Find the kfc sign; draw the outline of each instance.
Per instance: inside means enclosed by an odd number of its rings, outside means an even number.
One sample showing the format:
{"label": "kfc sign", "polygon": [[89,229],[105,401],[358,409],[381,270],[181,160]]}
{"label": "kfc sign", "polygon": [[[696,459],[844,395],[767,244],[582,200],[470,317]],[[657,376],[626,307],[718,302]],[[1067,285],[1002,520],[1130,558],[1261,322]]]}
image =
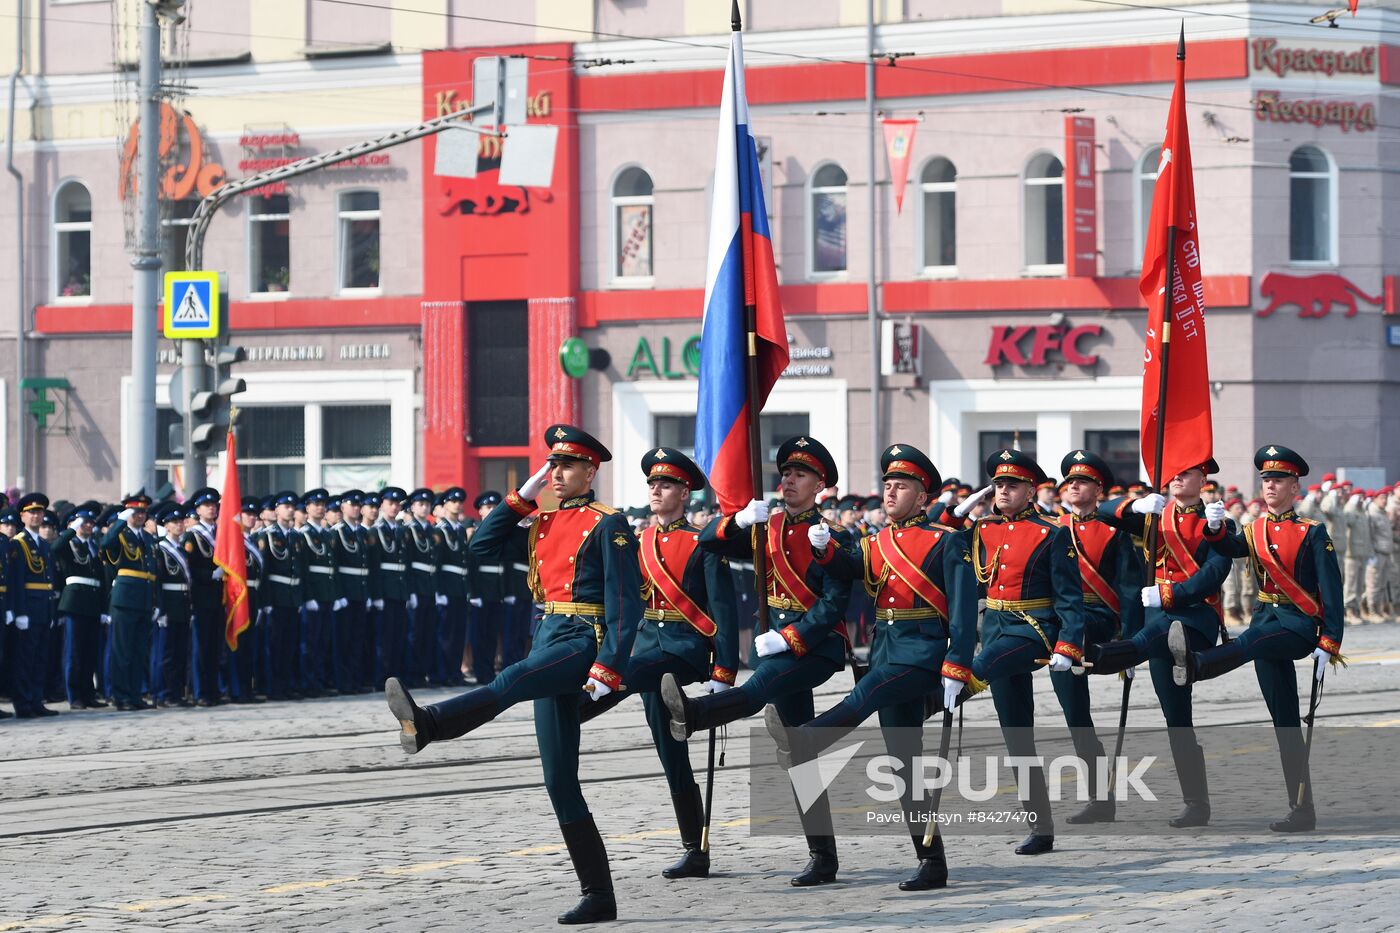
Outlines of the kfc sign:
{"label": "kfc sign", "polygon": [[[1083,340],[1100,337],[1103,329],[1100,324],[1087,324],[1067,329],[1062,326],[1049,324],[1034,326],[993,326],[985,365],[994,366],[1009,363],[1022,366],[1043,366],[1049,362],[1048,354],[1058,350],[1064,361],[1076,366],[1093,367],[1100,358],[1095,354],[1088,354],[1080,347]],[[1029,337],[1029,354],[1025,346]]]}

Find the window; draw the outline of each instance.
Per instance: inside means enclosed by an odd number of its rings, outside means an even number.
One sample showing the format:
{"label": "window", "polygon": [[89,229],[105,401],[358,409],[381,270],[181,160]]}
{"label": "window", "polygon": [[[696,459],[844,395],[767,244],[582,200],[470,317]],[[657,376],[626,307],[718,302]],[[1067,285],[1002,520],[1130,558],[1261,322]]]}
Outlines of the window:
{"label": "window", "polygon": [[633,284],[648,284],[653,276],[652,255],[653,210],[654,200],[652,179],[643,169],[634,166],[623,170],[614,181],[612,193],[613,257],[612,267],[614,280],[625,280]]}
{"label": "window", "polygon": [[290,210],[289,195],[269,195],[249,197],[250,271],[250,293],[286,293],[290,285],[290,243],[289,228]]}
{"label": "window", "polygon": [[937,157],[926,164],[921,175],[922,202],[922,265],[925,272],[950,274],[956,272],[956,168],[947,158]]}
{"label": "window", "polygon": [[305,488],[305,432],[306,412],[304,407],[299,406],[253,406],[240,409],[237,423],[238,439],[238,460],[240,488],[250,495],[270,495],[282,490],[301,490]]}
{"label": "window", "polygon": [[1318,147],[1304,146],[1293,151],[1289,159],[1290,195],[1289,252],[1290,262],[1331,264],[1335,261],[1336,217],[1336,198],[1335,169],[1330,157]]}
{"label": "window", "polygon": [[[483,458],[480,462],[480,490],[494,490],[503,494],[507,491],[517,489],[537,469],[527,458]],[[479,514],[472,504],[475,496],[470,494],[463,512],[473,519]]]}
{"label": "window", "polygon": [[341,290],[378,290],[380,286],[380,206],[378,193],[373,191],[342,192],[338,198],[339,212],[339,286]]}
{"label": "window", "polygon": [[837,164],[827,163],[816,169],[810,180],[810,236],[809,273],[816,275],[841,274],[847,270],[846,242],[847,175]]}
{"label": "window", "polygon": [[1037,432],[1033,429],[1028,430],[1003,430],[979,431],[979,455],[977,463],[980,470],[990,456],[998,450],[1009,449],[1018,449],[1033,459],[1036,459],[1037,443]]}
{"label": "window", "polygon": [[481,446],[514,446],[530,444],[529,427],[529,384],[527,303],[522,301],[474,302],[469,308],[469,359],[467,370],[470,393],[470,443]]}
{"label": "window", "polygon": [[53,269],[54,293],[57,298],[79,299],[91,297],[91,259],[92,213],[91,197],[85,186],[74,180],[62,185],[57,191],[54,204],[53,243],[54,264]]}
{"label": "window", "polygon": [[322,427],[322,470],[321,485],[333,489],[376,489],[388,484],[391,464],[391,409],[389,405],[326,405],[321,409]]}
{"label": "window", "polygon": [[1140,455],[1140,434],[1138,430],[1086,430],[1084,447],[1100,454],[1108,464],[1113,473],[1116,483],[1124,485],[1137,481],[1142,474]]}
{"label": "window", "polygon": [[188,232],[200,201],[182,200],[162,205],[169,210],[169,216],[162,219],[162,273],[186,270],[185,260]]}
{"label": "window", "polygon": [[1161,146],[1154,146],[1145,151],[1137,162],[1135,171],[1134,206],[1135,215],[1134,234],[1134,268],[1140,268],[1143,254],[1146,246],[1151,212],[1161,155]]}
{"label": "window", "polygon": [[1025,262],[1028,272],[1035,274],[1063,274],[1064,268],[1063,166],[1060,160],[1046,152],[1034,157],[1028,165],[1024,181],[1025,205]]}

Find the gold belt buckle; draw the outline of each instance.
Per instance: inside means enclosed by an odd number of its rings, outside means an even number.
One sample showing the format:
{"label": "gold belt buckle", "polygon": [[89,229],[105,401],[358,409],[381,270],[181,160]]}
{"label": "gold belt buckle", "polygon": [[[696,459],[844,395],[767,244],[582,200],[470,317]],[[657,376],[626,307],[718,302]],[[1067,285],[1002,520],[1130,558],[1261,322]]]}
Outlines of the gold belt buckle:
{"label": "gold belt buckle", "polygon": [[886,621],[893,621],[895,618],[895,609],[886,609]]}

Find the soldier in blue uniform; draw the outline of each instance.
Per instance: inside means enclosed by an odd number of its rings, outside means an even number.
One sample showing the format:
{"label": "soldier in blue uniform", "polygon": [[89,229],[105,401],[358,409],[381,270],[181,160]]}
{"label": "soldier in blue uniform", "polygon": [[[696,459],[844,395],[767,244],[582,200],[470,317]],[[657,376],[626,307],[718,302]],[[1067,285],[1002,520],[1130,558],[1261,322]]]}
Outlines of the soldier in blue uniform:
{"label": "soldier in blue uniform", "polygon": [[189,512],[178,503],[166,502],[156,507],[151,514],[159,530],[163,531],[156,548],[156,588],[154,648],[152,652],[152,682],[159,685],[152,691],[155,704],[160,707],[189,707],[192,701],[185,697],[190,668],[193,618],[193,574],[186,551],[182,548],[181,539]]}
{"label": "soldier in blue uniform", "polygon": [[[9,680],[9,669],[6,643],[7,635],[13,620],[13,613],[10,609],[11,597],[8,584],[9,574],[9,555],[10,541],[18,525],[18,515],[13,509],[7,507],[0,511],[0,568],[5,568],[0,574],[0,624],[0,655],[0,695],[12,696]],[[0,720],[8,719],[14,716],[12,712],[0,709]]]}
{"label": "soldier in blue uniform", "polygon": [[468,628],[470,555],[466,527],[463,523],[462,508],[466,498],[466,490],[454,485],[442,493],[437,499],[442,509],[442,518],[434,528],[440,565],[435,583],[439,616],[437,669],[434,673],[435,683],[444,686],[466,686],[461,670]]}
{"label": "soldier in blue uniform", "polygon": [[318,488],[305,492],[299,501],[307,520],[296,529],[302,539],[300,575],[301,583],[300,673],[299,686],[301,694],[306,697],[317,697],[333,691],[331,687],[332,674],[333,606],[336,598],[331,533],[325,523],[326,507],[330,497],[326,489]]}
{"label": "soldier in blue uniform", "polygon": [[[1002,449],[989,456],[985,468],[994,488],[994,514],[978,519],[964,536],[958,560],[969,560],[986,601],[980,636],[982,650],[972,657],[979,635],[975,625],[962,618],[954,620],[943,676],[945,706],[951,708],[964,689],[989,683],[1009,755],[1035,757],[1033,673],[1048,660],[1051,671],[1066,670],[1083,659],[1084,607],[1081,576],[1071,530],[1037,511],[1033,501],[1036,485],[1046,477],[1037,462],[1019,450]],[[1016,850],[1017,854],[1036,855],[1053,851],[1054,827],[1043,768],[1030,768],[1023,808],[1033,818],[1032,831]]]}
{"label": "soldier in blue uniform", "polygon": [[435,496],[431,489],[419,488],[410,492],[408,501],[409,515],[401,530],[407,565],[408,594],[405,604],[409,620],[406,668],[410,685],[422,687],[430,681],[439,665],[437,631],[436,577],[438,570],[437,541],[428,519],[432,511]]}
{"label": "soldier in blue uniform", "polygon": [[407,577],[406,544],[402,524],[396,519],[407,495],[401,488],[389,486],[379,492],[379,514],[368,540],[371,546],[371,576],[376,582],[379,594],[376,598],[376,652],[378,671],[385,678],[405,676],[407,671],[405,656],[408,629],[407,600],[410,593]]}
{"label": "soldier in blue uniform", "polygon": [[60,534],[53,549],[55,577],[60,589],[58,612],[65,629],[63,664],[67,698],[71,708],[77,710],[108,706],[96,694],[96,672],[99,661],[100,630],[107,619],[108,594],[106,578],[93,534],[95,518],[101,507],[97,502],[87,502],[73,509],[64,519],[65,528]]}
{"label": "soldier in blue uniform", "polygon": [[[1311,656],[1313,675],[1320,680],[1328,664],[1339,660],[1344,621],[1342,576],[1325,524],[1298,516],[1293,507],[1299,496],[1299,481],[1310,469],[1299,453],[1281,445],[1267,445],[1257,451],[1254,459],[1268,510],[1242,532],[1231,533],[1211,542],[1211,546],[1231,559],[1247,557],[1259,585],[1249,629],[1229,643],[1200,650],[1191,649],[1188,633],[1180,621],[1173,621],[1167,638],[1173,657],[1173,677],[1178,686],[1219,676],[1253,660],[1259,685],[1274,724],[1289,800],[1290,814],[1269,825],[1276,833],[1314,830],[1316,819],[1300,716],[1295,661]],[[1224,524],[1225,506],[1218,500],[1204,506],[1208,524]]]}
{"label": "soldier in blue uniform", "polygon": [[[838,483],[838,468],[827,449],[813,438],[798,435],[783,442],[777,451],[783,506],[770,514],[767,502],[755,499],[737,513],[713,521],[700,533],[701,548],[735,559],[753,557],[753,525],[766,522],[767,590],[770,629],[756,635],[749,661],[755,673],[739,688],[694,699],[687,698],[674,675],[662,677],[662,696],[670,713],[672,734],[678,739],[754,714],[773,702],[784,723],[797,727],[814,717],[813,691],[843,667],[849,644],[844,621],[852,584],[825,571],[833,552],[816,555],[807,540],[808,529],[821,521],[815,505],[817,493]],[[825,795],[802,816],[810,857],[805,869],[790,880],[794,886],[810,886],[834,881],[839,864]],[[839,529],[832,534],[838,548],[853,547],[849,535]]]}
{"label": "soldier in blue uniform", "polygon": [[[499,646],[504,657],[510,655],[510,649],[501,643],[508,640],[505,598],[508,594],[506,576],[507,562],[495,556],[483,557],[472,551],[470,555],[471,563],[471,595],[469,602],[472,608],[469,635],[472,652],[472,674],[478,684],[489,684],[496,676],[496,660]],[[501,494],[493,490],[486,490],[476,497],[475,504],[480,521],[477,527],[504,501]]]}
{"label": "soldier in blue uniform", "polygon": [[[605,846],[582,794],[578,778],[580,732],[578,690],[584,684],[595,702],[624,688],[622,680],[642,610],[637,542],[623,514],[594,500],[592,485],[598,465],[612,458],[604,446],[586,432],[570,425],[552,425],[544,436],[551,452],[545,465],[482,522],[471,542],[473,553],[512,561],[528,555],[532,585],[545,610],[529,657],[502,671],[494,681],[443,703],[420,709],[398,679],[386,683],[386,698],[402,729],[401,742],[408,753],[416,752],[432,741],[457,737],[489,721],[514,704],[531,699],[545,782],[584,896],[578,905],[558,918],[561,924],[581,924],[615,919],[617,910]],[[561,503],[559,509],[539,512],[534,500],[548,484]],[[529,530],[518,527],[521,518],[536,517]]]}
{"label": "soldier in blue uniform", "polygon": [[946,650],[949,618],[958,617],[960,625],[976,626],[977,584],[955,543],[958,533],[927,518],[925,511],[930,492],[939,488],[939,473],[930,458],[910,444],[889,446],[880,456],[884,490],[882,504],[888,523],[881,531],[861,539],[854,551],[834,546],[828,526],[819,523],[808,527],[807,538],[815,553],[829,555],[825,572],[840,580],[860,580],[873,603],[874,631],[870,669],[841,702],[799,728],[787,729],[776,707],[769,706],[764,717],[787,767],[794,761],[809,761],[838,738],[877,711],[889,754],[898,760],[904,790],[901,796],[902,812],[912,839],[918,864],[915,873],[898,884],[903,891],[945,888],[948,876],[942,834],[935,834],[932,845],[924,846],[924,813],[913,802],[912,760],[922,749],[916,735],[924,720],[924,696],[936,691]]}
{"label": "soldier in blue uniform", "polygon": [[191,629],[191,681],[196,705],[202,707],[217,706],[221,701],[218,676],[224,643],[225,618],[224,613],[222,570],[214,563],[216,524],[220,503],[220,493],[213,488],[205,487],[195,491],[185,503],[198,520],[182,535],[181,542],[191,574],[191,598],[193,610]]}
{"label": "soldier in blue uniform", "polygon": [[100,547],[103,561],[113,574],[109,600],[110,630],[110,679],[115,708],[122,711],[148,708],[142,698],[142,677],[149,655],[150,631],[156,604],[156,541],[145,529],[151,500],[143,491],[124,497],[121,510],[104,535]]}
{"label": "soldier in blue uniform", "polygon": [[660,523],[644,529],[639,537],[639,555],[642,573],[643,621],[622,681],[627,687],[593,703],[586,695],[580,699],[580,714],[584,722],[615,706],[632,693],[641,693],[645,714],[667,780],[685,853],[679,861],[662,871],[665,878],[708,877],[710,853],[701,847],[705,805],[690,764],[686,742],[676,740],[669,732],[669,715],[658,695],[662,675],[672,675],[682,684],[703,683],[709,693],[723,692],[734,686],[738,665],[738,637],[732,578],[721,555],[698,548],[700,529],[688,524],[684,511],[691,492],[706,489],[706,477],[687,455],[673,448],[661,447],[645,453],[640,464],[649,489],[650,509]]}
{"label": "soldier in blue uniform", "polygon": [[258,544],[263,560],[265,574],[260,596],[268,610],[268,636],[265,640],[268,658],[267,697],[272,700],[296,698],[299,621],[298,615],[302,605],[300,572],[303,561],[304,538],[290,525],[297,498],[293,492],[284,491],[270,498],[264,505],[275,512],[275,521],[260,532]]}
{"label": "soldier in blue uniform", "polygon": [[1170,478],[1171,502],[1158,493],[1147,493],[1136,499],[1109,500],[1099,508],[1103,520],[1146,541],[1152,521],[1161,526],[1152,582],[1143,588],[1140,598],[1146,608],[1144,626],[1132,636],[1090,647],[1093,674],[1112,674],[1148,661],[1150,674],[1168,729],[1168,737],[1185,805],[1181,814],[1168,822],[1176,829],[1208,825],[1211,812],[1204,754],[1195,738],[1191,705],[1191,685],[1174,683],[1168,635],[1172,620],[1184,621],[1191,650],[1203,650],[1215,644],[1222,624],[1220,590],[1233,565],[1229,558],[1212,547],[1211,542],[1233,532],[1233,524],[1227,518],[1212,526],[1205,517],[1200,491],[1208,473],[1218,470],[1213,459]]}
{"label": "soldier in blue uniform", "polygon": [[332,606],[335,621],[334,648],[334,680],[336,688],[341,694],[370,692],[369,673],[364,664],[365,644],[370,638],[367,622],[371,602],[368,589],[369,559],[366,531],[360,524],[360,502],[363,492],[351,490],[341,494],[334,502],[339,511],[340,520],[330,527],[331,552],[335,569],[336,598]]}
{"label": "soldier in blue uniform", "polygon": [[52,624],[54,577],[49,545],[39,533],[49,500],[42,493],[31,493],[20,499],[17,507],[23,528],[11,539],[7,565],[7,593],[10,597],[7,620],[11,625],[8,648],[11,691],[17,717],[26,719],[58,714],[44,705],[45,674],[48,668],[48,654]]}
{"label": "soldier in blue uniform", "polygon": [[[1060,469],[1065,478],[1061,495],[1067,507],[1055,520],[1070,529],[1079,564],[1083,592],[1086,645],[1096,645],[1120,636],[1131,639],[1143,625],[1143,608],[1140,595],[1146,577],[1140,553],[1129,534],[1098,519],[1098,503],[1104,491],[1113,485],[1112,469],[1103,458],[1089,450],[1077,449],[1064,456]],[[1117,808],[1110,789],[1097,787],[1098,769],[1093,765],[1105,752],[1093,725],[1088,678],[1068,670],[1052,670],[1049,676],[1063,711],[1077,755],[1090,764],[1087,772],[1089,802],[1080,812],[1066,818],[1070,825],[1114,821]],[[1133,675],[1130,667],[1124,676]]]}
{"label": "soldier in blue uniform", "polygon": [[261,511],[261,501],[255,497],[244,496],[242,500],[238,523],[243,536],[245,555],[245,577],[250,627],[239,636],[236,649],[228,652],[229,686],[233,702],[241,704],[259,703],[258,692],[266,693],[266,684],[261,661],[264,656],[263,643],[266,637],[266,623],[262,613],[263,603],[261,599],[262,579],[264,572],[263,559],[254,536]]}

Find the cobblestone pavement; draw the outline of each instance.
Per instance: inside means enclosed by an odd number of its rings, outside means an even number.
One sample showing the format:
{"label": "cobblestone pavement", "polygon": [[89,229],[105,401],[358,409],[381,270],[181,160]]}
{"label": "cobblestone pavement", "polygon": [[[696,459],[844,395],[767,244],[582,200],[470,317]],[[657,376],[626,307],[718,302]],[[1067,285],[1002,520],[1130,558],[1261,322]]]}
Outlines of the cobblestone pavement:
{"label": "cobblestone pavement", "polygon": [[[433,746],[411,759],[401,753],[381,697],[124,714],[102,711],[0,725],[0,931],[61,929],[432,930],[489,925],[492,930],[536,929],[573,904],[578,890],[542,786],[527,704],[462,740]],[[745,733],[759,718],[731,727],[726,765],[716,779],[712,879],[668,883],[657,874],[679,851],[670,803],[637,701],[630,701],[585,727],[584,790],[607,840],[624,929],[857,930],[891,927],[993,931],[1170,926],[1232,929],[1393,929],[1400,906],[1400,838],[1338,838],[1323,831],[1289,837],[1170,834],[1155,827],[1139,836],[1098,837],[1061,825],[1053,854],[1029,860],[1012,854],[1013,836],[974,836],[949,841],[951,887],[941,892],[906,895],[893,886],[914,866],[908,842],[891,836],[841,838],[841,883],[816,889],[793,890],[786,879],[806,858],[799,839],[749,835]],[[1400,726],[1400,623],[1348,628],[1345,648],[1352,666],[1330,676],[1319,727]],[[1252,673],[1244,670],[1197,688],[1197,724],[1260,723],[1267,717]],[[1112,725],[1118,681],[1094,678],[1095,708],[1101,727]],[[1147,689],[1134,691],[1131,725],[1160,725],[1155,699]],[[1037,679],[1037,706],[1043,722],[1060,721],[1049,683]],[[980,697],[968,707],[968,724],[995,722],[991,703]],[[845,673],[820,690],[819,709],[835,701],[850,685]],[[1228,808],[1229,788],[1214,787],[1216,809]],[[1320,787],[1318,808],[1325,827],[1326,787]],[[705,745],[695,742],[692,757],[702,767]]]}

